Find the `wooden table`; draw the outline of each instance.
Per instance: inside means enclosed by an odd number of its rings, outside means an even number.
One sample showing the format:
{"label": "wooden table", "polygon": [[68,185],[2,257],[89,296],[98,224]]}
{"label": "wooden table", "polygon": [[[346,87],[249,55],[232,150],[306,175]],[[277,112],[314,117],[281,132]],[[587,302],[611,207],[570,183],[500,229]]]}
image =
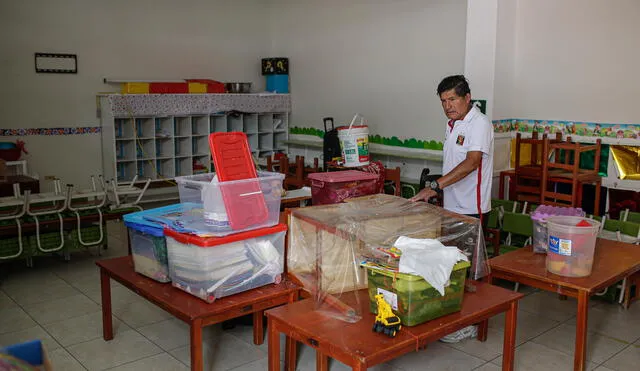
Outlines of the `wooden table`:
{"label": "wooden table", "polygon": [[[100,268],[103,324],[103,337],[106,341],[113,339],[111,299],[110,280],[111,278],[178,318],[190,325],[191,349],[191,370],[203,370],[202,335],[202,328],[219,322],[253,313],[254,344],[259,345],[263,343],[263,314],[265,309],[292,302],[298,298],[299,287],[288,280],[283,280],[279,285],[269,285],[219,299],[211,304],[174,287],[169,283],[160,283],[134,272],[131,256],[127,256],[97,261],[96,263]],[[287,355],[295,344],[289,340],[287,347]]]}
{"label": "wooden table", "polygon": [[[570,278],[549,273],[546,269],[546,254],[534,254],[531,247],[519,249],[496,257],[489,260],[491,271],[489,282],[493,279],[498,278],[520,283],[541,289],[577,298],[576,339],[574,361],[574,370],[585,370],[588,309],[589,297],[605,288],[610,286],[636,272],[640,271],[640,247],[611,240],[598,239],[596,245],[595,259],[591,276],[580,278]],[[480,326],[486,329],[486,322]]]}
{"label": "wooden table", "polygon": [[[502,312],[506,312],[503,353],[503,370],[513,370],[517,307],[518,301],[523,295],[515,292],[480,282],[474,282],[476,293],[465,292],[461,311],[412,327],[403,327],[394,339],[372,331],[375,315],[369,312],[369,297],[366,289],[355,292],[359,296],[362,319],[355,323],[347,323],[314,310],[315,302],[313,298],[302,300],[292,304],[266,311],[268,322],[269,354],[269,370],[274,371],[280,369],[279,333],[285,333],[287,337],[316,348],[317,370],[327,370],[328,361],[327,357],[332,357],[350,366],[355,370],[364,370],[368,367],[391,360],[407,353],[417,350],[425,345],[457,330],[494,316]],[[288,370],[295,370],[295,352],[290,352],[285,364]],[[353,306],[356,304],[355,294],[344,302]],[[480,340],[486,340],[486,332],[478,335]]]}

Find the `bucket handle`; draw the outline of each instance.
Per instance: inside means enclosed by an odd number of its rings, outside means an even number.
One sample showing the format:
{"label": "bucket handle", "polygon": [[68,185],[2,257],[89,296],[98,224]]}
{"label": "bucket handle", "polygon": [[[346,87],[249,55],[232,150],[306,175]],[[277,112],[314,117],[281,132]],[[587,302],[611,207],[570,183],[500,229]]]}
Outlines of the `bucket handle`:
{"label": "bucket handle", "polygon": [[350,123],[349,128],[347,132],[347,135],[350,135],[351,130],[357,118],[360,117],[360,125],[364,125],[364,117],[358,113],[356,113]]}

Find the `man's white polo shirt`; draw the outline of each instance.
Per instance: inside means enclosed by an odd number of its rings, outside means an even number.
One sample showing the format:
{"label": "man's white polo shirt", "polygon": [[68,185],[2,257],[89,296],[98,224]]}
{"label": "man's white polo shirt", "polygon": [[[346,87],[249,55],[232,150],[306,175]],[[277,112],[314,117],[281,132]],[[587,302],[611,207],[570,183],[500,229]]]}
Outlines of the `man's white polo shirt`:
{"label": "man's white polo shirt", "polygon": [[466,158],[467,152],[472,151],[479,151],[483,152],[480,168],[475,170],[459,181],[443,189],[443,201],[445,209],[462,214],[482,214],[490,211],[491,190],[493,173],[493,158],[494,142],[493,127],[487,116],[481,113],[474,105],[463,119],[448,124],[446,130],[443,152],[443,174],[447,174]]}

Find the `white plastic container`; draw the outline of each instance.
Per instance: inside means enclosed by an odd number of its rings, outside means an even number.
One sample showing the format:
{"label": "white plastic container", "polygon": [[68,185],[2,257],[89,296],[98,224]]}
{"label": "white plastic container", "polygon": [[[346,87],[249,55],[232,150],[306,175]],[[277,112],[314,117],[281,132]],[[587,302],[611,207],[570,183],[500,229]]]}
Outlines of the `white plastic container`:
{"label": "white plastic container", "polygon": [[280,282],[284,266],[284,240],[287,228],[284,223],[275,226],[231,235],[224,237],[199,237],[192,235],[179,233],[169,229],[163,230],[166,236],[169,266],[169,272],[173,285],[210,303],[219,298],[231,295],[269,284]]}
{"label": "white plastic container", "polygon": [[[593,264],[596,241],[601,222],[583,217],[561,216],[553,216],[546,219],[547,223],[549,250],[548,251],[546,261],[547,270],[552,273],[568,277],[585,277],[591,274]],[[578,226],[578,223],[588,222],[589,226]]]}
{"label": "white plastic container", "polygon": [[353,119],[350,125],[337,128],[338,136],[342,154],[342,158],[344,162],[343,166],[348,167],[355,167],[368,165],[370,160],[368,140],[369,134],[368,126],[362,124],[364,121],[361,117],[361,125],[353,125],[355,121],[360,115],[356,114]]}
{"label": "white plastic container", "polygon": [[[222,236],[276,225],[279,220],[280,207],[284,174],[269,172],[258,172],[258,179],[251,179],[235,181],[219,182],[215,179],[215,173],[201,174],[174,178],[178,184],[181,203],[194,203],[203,205],[203,215],[199,220],[191,219],[182,221],[189,227],[191,232],[202,235]],[[238,192],[239,189],[247,189],[256,191]]]}

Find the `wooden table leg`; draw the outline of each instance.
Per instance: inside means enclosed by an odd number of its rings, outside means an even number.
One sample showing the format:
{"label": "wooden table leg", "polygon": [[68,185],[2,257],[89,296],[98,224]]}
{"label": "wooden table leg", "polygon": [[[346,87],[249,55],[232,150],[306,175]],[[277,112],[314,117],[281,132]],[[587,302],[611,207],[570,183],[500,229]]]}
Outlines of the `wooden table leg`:
{"label": "wooden table leg", "polygon": [[[274,322],[270,316],[268,319],[268,371],[280,371],[280,338],[279,333]],[[291,368],[291,364],[284,365],[287,370],[295,370],[295,365]]]}
{"label": "wooden table leg", "polygon": [[[481,341],[483,342],[487,340],[488,332],[488,319],[483,321],[478,324],[478,329],[477,340]],[[492,277],[490,274],[486,276],[484,281],[490,284],[492,284]]]}
{"label": "wooden table leg", "polygon": [[517,315],[518,301],[511,302],[510,309],[506,312],[505,321],[505,325],[503,347],[503,354],[502,369],[508,371],[512,371],[514,366],[515,347],[517,320]]}
{"label": "wooden table leg", "polygon": [[585,370],[586,364],[586,351],[588,316],[589,295],[584,291],[580,291],[578,294],[578,304],[576,324],[576,337],[574,361],[574,370],[578,370],[582,371]]}
{"label": "wooden table leg", "polygon": [[203,360],[202,328],[202,319],[195,319],[191,324],[190,328],[191,356],[191,371],[202,371],[204,367]]}
{"label": "wooden table leg", "polygon": [[264,311],[253,312],[253,340],[255,345],[259,345],[263,344],[264,338],[264,328],[263,319]]}
{"label": "wooden table leg", "polygon": [[505,174],[502,172],[501,171],[499,178],[499,199],[504,199],[504,192],[505,178]]}
{"label": "wooden table leg", "polygon": [[317,349],[316,350],[316,370],[319,371],[327,371],[328,369],[328,357],[323,354]]}
{"label": "wooden table leg", "polygon": [[112,314],[111,297],[110,282],[110,278],[107,272],[104,268],[100,268],[101,294],[102,309],[103,331],[103,336],[104,340],[108,341],[113,339]]}

